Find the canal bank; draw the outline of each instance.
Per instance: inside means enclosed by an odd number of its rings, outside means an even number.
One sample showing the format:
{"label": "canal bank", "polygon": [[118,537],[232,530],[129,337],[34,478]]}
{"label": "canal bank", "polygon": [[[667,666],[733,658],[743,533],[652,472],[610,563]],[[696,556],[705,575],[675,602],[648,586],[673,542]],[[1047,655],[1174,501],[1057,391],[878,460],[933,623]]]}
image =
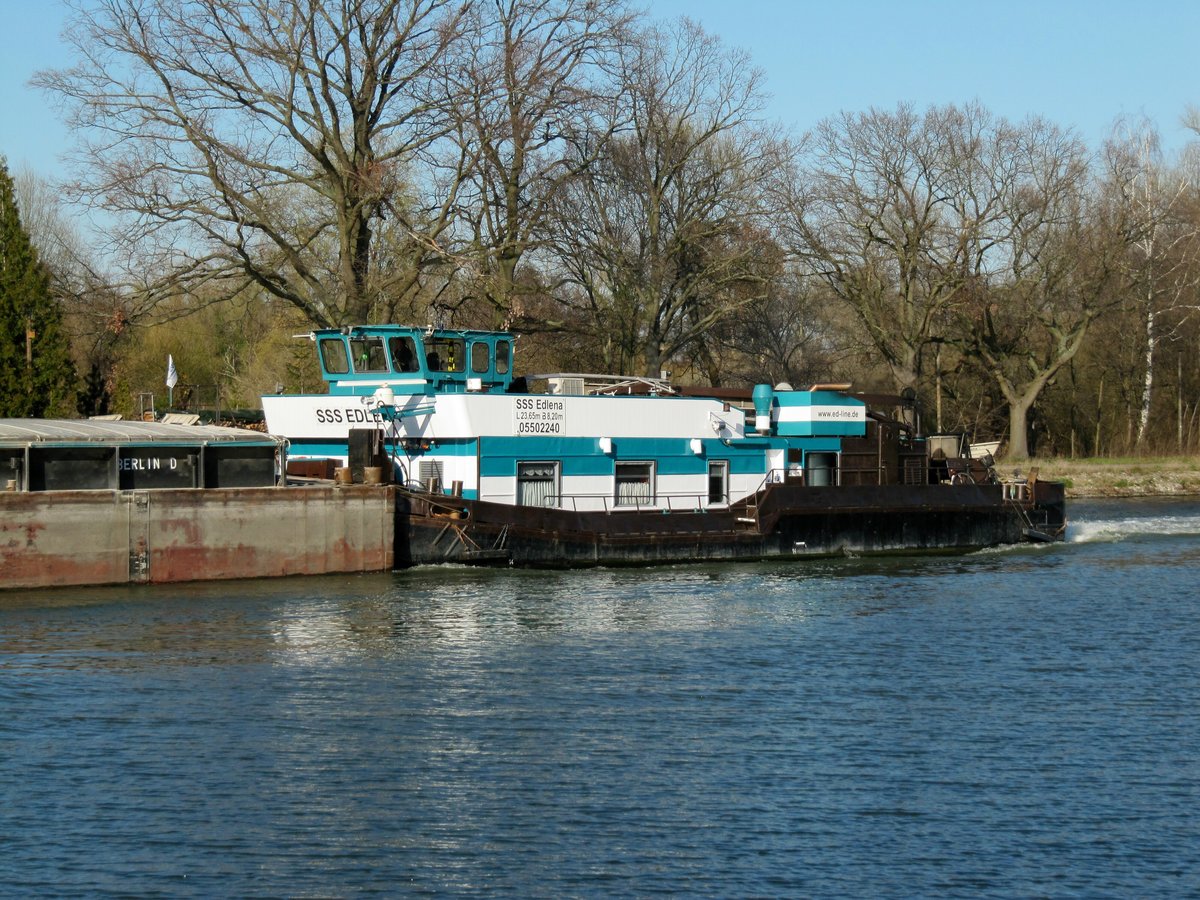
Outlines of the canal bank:
{"label": "canal bank", "polygon": [[997,465],[997,471],[1008,476],[1016,469],[1026,473],[1036,470],[1038,478],[1060,481],[1065,485],[1067,499],[1200,495],[1200,456],[1177,456],[1173,457],[1139,457],[1080,459],[1052,458],[1030,460],[1024,463],[1004,461]]}

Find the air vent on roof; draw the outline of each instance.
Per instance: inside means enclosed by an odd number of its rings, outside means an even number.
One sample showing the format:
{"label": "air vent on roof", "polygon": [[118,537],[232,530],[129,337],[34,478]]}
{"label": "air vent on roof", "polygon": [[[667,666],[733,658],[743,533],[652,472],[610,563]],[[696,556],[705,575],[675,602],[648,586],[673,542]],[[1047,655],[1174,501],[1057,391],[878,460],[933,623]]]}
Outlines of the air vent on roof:
{"label": "air vent on roof", "polygon": [[584,379],[580,377],[562,377],[557,377],[548,379],[550,393],[559,395],[582,396],[585,392],[585,386]]}

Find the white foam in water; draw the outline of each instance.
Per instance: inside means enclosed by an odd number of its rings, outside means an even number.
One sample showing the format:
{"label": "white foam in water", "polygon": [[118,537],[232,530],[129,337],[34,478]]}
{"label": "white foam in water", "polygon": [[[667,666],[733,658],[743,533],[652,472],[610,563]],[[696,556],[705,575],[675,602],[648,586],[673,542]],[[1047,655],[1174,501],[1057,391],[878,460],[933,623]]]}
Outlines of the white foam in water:
{"label": "white foam in water", "polygon": [[1163,516],[1141,517],[1134,516],[1108,519],[1069,521],[1066,540],[1072,543],[1095,542],[1115,542],[1136,535],[1200,534],[1200,515]]}

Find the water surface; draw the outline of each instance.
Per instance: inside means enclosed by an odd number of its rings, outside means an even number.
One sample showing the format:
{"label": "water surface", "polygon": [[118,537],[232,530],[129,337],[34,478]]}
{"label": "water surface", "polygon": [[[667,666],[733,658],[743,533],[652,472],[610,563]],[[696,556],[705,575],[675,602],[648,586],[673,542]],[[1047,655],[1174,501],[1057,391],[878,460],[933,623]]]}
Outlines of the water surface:
{"label": "water surface", "polygon": [[431,568],[387,575],[0,594],[0,890],[4,895],[347,896],[369,893],[439,896],[1179,896],[1200,891],[1200,623],[1200,502],[1108,502],[1073,504],[1068,543],[952,556],[564,572]]}

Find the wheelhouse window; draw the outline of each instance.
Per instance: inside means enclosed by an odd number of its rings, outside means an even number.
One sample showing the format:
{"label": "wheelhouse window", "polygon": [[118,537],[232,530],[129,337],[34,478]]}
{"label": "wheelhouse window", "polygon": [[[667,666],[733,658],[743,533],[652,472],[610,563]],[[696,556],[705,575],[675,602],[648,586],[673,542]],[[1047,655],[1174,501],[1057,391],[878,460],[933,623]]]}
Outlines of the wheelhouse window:
{"label": "wheelhouse window", "polygon": [[708,465],[708,503],[714,505],[726,505],[728,501],[728,483],[729,465],[727,460],[711,460]]}
{"label": "wheelhouse window", "polygon": [[325,338],[321,339],[319,347],[323,366],[329,374],[338,375],[349,373],[349,363],[345,345],[341,337],[335,338]]}
{"label": "wheelhouse window", "polygon": [[351,338],[350,343],[354,367],[355,371],[359,373],[379,373],[388,371],[383,339],[379,337],[367,337],[363,338]]}
{"label": "wheelhouse window", "polygon": [[437,336],[425,337],[424,344],[425,354],[428,366],[431,371],[448,372],[462,372],[465,364],[465,341],[461,338],[452,338]]}
{"label": "wheelhouse window", "polygon": [[411,337],[406,336],[389,338],[388,345],[392,360],[393,371],[401,373],[410,373],[419,371],[419,366],[414,342]]}
{"label": "wheelhouse window", "polygon": [[517,504],[527,506],[558,507],[558,462],[517,462]]}
{"label": "wheelhouse window", "polygon": [[654,467],[652,462],[616,462],[615,467],[615,501],[617,506],[631,506],[648,505],[654,503]]}
{"label": "wheelhouse window", "polygon": [[496,344],[496,358],[495,367],[497,375],[504,375],[508,373],[510,364],[511,348],[510,342],[506,341],[498,341]]}
{"label": "wheelhouse window", "polygon": [[490,358],[489,345],[484,341],[474,342],[471,346],[471,369],[472,373],[481,374],[485,374],[489,372],[490,366]]}

